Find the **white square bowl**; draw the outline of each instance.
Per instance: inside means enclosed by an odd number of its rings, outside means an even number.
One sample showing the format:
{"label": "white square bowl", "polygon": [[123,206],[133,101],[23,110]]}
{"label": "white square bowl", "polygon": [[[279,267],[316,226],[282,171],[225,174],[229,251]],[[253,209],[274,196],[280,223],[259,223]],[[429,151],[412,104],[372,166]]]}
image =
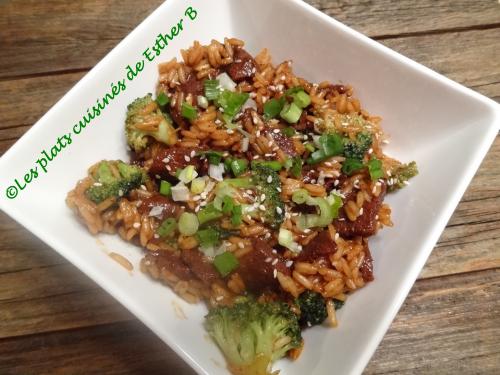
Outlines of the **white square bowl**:
{"label": "white square bowl", "polygon": [[[387,153],[403,161],[417,160],[421,173],[410,186],[386,198],[393,209],[394,228],[384,230],[371,241],[375,263],[375,281],[353,295],[338,315],[340,326],[336,329],[316,327],[305,332],[305,349],[300,359],[294,363],[284,360],[277,365],[286,374],[328,374],[334,368],[337,374],[359,374],[363,370],[405,298],[453,211],[497,133],[500,122],[500,110],[496,103],[390,50],[330,18],[299,0],[231,0],[209,1],[193,0],[190,5],[197,10],[197,19],[191,20],[185,16],[186,1],[170,0],[162,5],[114,49],[71,90],[0,159],[0,207],[93,279],[139,318],[193,367],[200,374],[225,374],[222,355],[207,338],[202,326],[205,307],[186,304],[165,287],[143,275],[137,270],[142,251],[111,236],[98,236],[106,248],[124,255],[135,264],[135,272],[129,273],[110,260],[103,248],[76,219],[64,202],[66,194],[85,173],[88,166],[101,159],[127,158],[123,133],[123,123],[127,104],[137,97],[153,91],[157,77],[157,63],[179,55],[179,50],[198,40],[204,43],[227,36],[234,36],[245,40],[249,51],[256,53],[263,47],[270,48],[275,63],[293,58],[295,72],[311,81],[329,80],[353,84],[365,109],[383,117],[383,128],[393,138]],[[146,62],[144,70],[109,105],[95,120],[49,163],[47,172],[40,174],[11,200],[6,197],[6,189],[34,168],[42,150],[50,150],[61,134],[70,133],[85,111],[109,90],[110,84],[124,78],[126,66],[140,60],[146,47],[151,47],[160,32],[166,33],[183,18],[183,30],[153,62]],[[179,319],[178,308],[183,310],[188,319]]]}

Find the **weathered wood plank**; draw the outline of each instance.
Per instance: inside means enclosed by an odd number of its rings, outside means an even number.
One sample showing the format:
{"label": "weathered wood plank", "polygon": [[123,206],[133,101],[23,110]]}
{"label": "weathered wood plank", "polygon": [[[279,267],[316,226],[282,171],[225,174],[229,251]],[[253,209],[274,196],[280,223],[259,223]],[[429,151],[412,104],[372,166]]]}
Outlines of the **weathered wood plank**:
{"label": "weathered wood plank", "polygon": [[[481,369],[481,373],[492,374],[499,370],[498,336],[500,332],[500,270],[490,270],[462,275],[422,280],[417,282],[367,369],[365,374],[406,373],[435,373],[437,368],[442,373],[474,373],[474,370]],[[143,373],[154,374],[174,371],[171,366],[179,366],[175,370],[182,374],[192,373],[173,353],[144,327],[136,321],[127,321],[97,327],[12,338],[0,339],[0,370],[3,374],[90,373]],[[39,324],[45,324],[44,318]]]}
{"label": "weathered wood plank", "polygon": [[471,1],[467,0],[447,1],[426,0],[414,2],[408,0],[398,1],[385,0],[369,1],[342,1],[320,0],[304,0],[334,18],[372,37],[378,37],[397,36],[403,34],[425,33],[449,30],[459,30],[485,27],[485,25],[493,25],[500,24],[500,7],[497,2],[488,0]]}
{"label": "weathered wood plank", "polygon": [[500,351],[498,338],[500,334],[500,270],[492,270],[461,275],[424,280],[417,282],[367,368],[365,374],[386,374],[390,373],[409,374],[498,374],[500,370]]}
{"label": "weathered wood plank", "polygon": [[0,77],[4,77],[79,69],[87,69],[93,66],[163,1],[160,0],[136,1],[130,0],[101,1],[97,0],[71,2],[54,0],[40,2],[36,0],[24,1],[17,0],[0,2],[0,38],[2,45],[0,52]]}
{"label": "weathered wood plank", "polygon": [[137,321],[132,321],[83,329],[58,332],[48,334],[27,336],[0,340],[0,373],[7,375],[21,374],[26,375],[102,374],[146,374],[151,375],[167,374],[190,375],[195,374],[180,358],[143,325]]}

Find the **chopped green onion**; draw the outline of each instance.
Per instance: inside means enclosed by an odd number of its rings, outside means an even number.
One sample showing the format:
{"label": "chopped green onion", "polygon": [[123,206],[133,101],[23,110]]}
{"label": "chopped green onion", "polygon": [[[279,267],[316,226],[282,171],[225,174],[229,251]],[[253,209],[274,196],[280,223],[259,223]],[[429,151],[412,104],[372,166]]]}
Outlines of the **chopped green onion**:
{"label": "chopped green onion", "polygon": [[332,218],[335,219],[338,217],[338,212],[342,205],[343,204],[342,199],[339,195],[333,194],[332,193],[331,197],[333,197],[333,202],[330,202],[331,208]]}
{"label": "chopped green onion", "polygon": [[207,222],[217,219],[221,218],[223,215],[221,211],[215,208],[214,203],[210,203],[202,209],[197,213],[198,220],[200,225],[202,225]]}
{"label": "chopped green onion", "polygon": [[213,228],[206,228],[208,229],[199,230],[196,234],[200,246],[205,247],[213,246],[214,245],[219,241],[220,233],[219,231]]}
{"label": "chopped green onion", "polygon": [[232,212],[231,222],[233,226],[239,226],[242,222],[242,206],[240,205],[234,205]]}
{"label": "chopped green onion", "polygon": [[382,163],[379,159],[375,158],[370,159],[367,164],[369,173],[372,180],[376,180],[383,177],[384,174],[382,168]]}
{"label": "chopped green onion", "polygon": [[362,162],[357,159],[347,158],[343,163],[342,168],[342,172],[349,176],[353,174],[355,172],[363,168],[364,166]]}
{"label": "chopped green onion", "polygon": [[170,96],[169,98],[164,92],[160,92],[157,97],[156,100],[157,104],[161,107],[166,105],[169,104],[170,100]]}
{"label": "chopped green onion", "polygon": [[322,149],[321,150],[317,150],[313,152],[307,160],[307,163],[310,164],[316,164],[328,158]]}
{"label": "chopped green onion", "polygon": [[287,127],[282,129],[282,132],[285,136],[290,137],[294,136],[296,134],[296,130],[292,127]]}
{"label": "chopped green onion", "polygon": [[300,86],[296,86],[291,88],[290,88],[285,91],[283,96],[286,97],[292,97],[293,99],[294,94],[295,94],[301,91],[304,91],[304,88]]}
{"label": "chopped green onion", "polygon": [[223,90],[217,99],[217,103],[220,108],[222,112],[230,118],[233,118],[240,110],[243,105],[249,97],[249,93],[244,93],[234,92],[227,90]]}
{"label": "chopped green onion", "polygon": [[217,165],[221,162],[222,156],[222,152],[211,150],[207,150],[209,151],[203,151],[198,153],[198,155],[203,155],[207,157],[209,164],[216,165]]}
{"label": "chopped green onion", "polygon": [[281,118],[283,119],[289,123],[297,123],[302,113],[302,109],[298,107],[295,103],[287,103],[283,108],[280,113]]}
{"label": "chopped green onion", "polygon": [[295,177],[297,178],[301,176],[302,171],[302,167],[303,163],[302,158],[297,156],[292,159],[292,165],[290,169],[291,174]]}
{"label": "chopped green onion", "polygon": [[311,153],[313,153],[315,150],[314,144],[308,142],[304,144],[305,149]]}
{"label": "chopped green onion", "polygon": [[336,156],[341,154],[344,150],[343,144],[343,140],[341,136],[337,134],[325,134],[319,137],[319,143],[321,148],[324,152],[327,157]]}
{"label": "chopped green onion", "polygon": [[177,226],[177,224],[174,218],[167,218],[167,219],[163,221],[161,225],[158,228],[156,232],[161,237],[166,237],[172,234],[175,230]]}
{"label": "chopped green onion", "polygon": [[318,197],[308,197],[305,203],[310,206],[316,206],[320,209],[320,214],[303,214],[298,217],[297,225],[299,229],[303,230],[314,227],[324,227],[330,224],[333,219],[332,214],[332,210],[331,206],[326,198]]}
{"label": "chopped green onion", "polygon": [[222,202],[222,213],[224,214],[228,214],[231,212],[232,212],[234,205],[234,201],[232,197],[228,195],[227,195],[223,197]]}
{"label": "chopped green onion", "polygon": [[304,108],[308,106],[311,102],[311,98],[310,97],[307,93],[303,91],[299,91],[293,95],[294,101],[295,104],[300,108]]}
{"label": "chopped green onion", "polygon": [[222,182],[225,184],[231,185],[231,186],[239,188],[248,188],[253,186],[252,182],[250,177],[241,177],[243,178],[238,178],[226,179]]}
{"label": "chopped green onion", "polygon": [[279,99],[274,98],[265,102],[263,109],[265,119],[268,120],[277,117],[283,108],[283,107],[285,103],[284,97]]}
{"label": "chopped green onion", "polygon": [[233,159],[230,164],[233,174],[237,177],[244,173],[247,170],[248,166],[248,161],[245,159]]}
{"label": "chopped green onion", "polygon": [[310,196],[307,190],[303,189],[297,189],[292,195],[292,200],[294,203],[301,204],[305,203],[306,201]]}
{"label": "chopped green onion", "polygon": [[292,232],[286,229],[282,228],[280,228],[278,236],[278,243],[283,246],[291,250],[292,251],[297,253],[301,251],[301,248],[300,248],[298,243],[294,241]]}
{"label": "chopped green onion", "polygon": [[200,194],[204,191],[206,184],[205,178],[201,177],[199,177],[192,180],[190,189],[193,194]]}
{"label": "chopped green onion", "polygon": [[181,182],[185,183],[185,184],[190,182],[195,179],[198,175],[193,165],[188,165],[180,171],[177,177]]}
{"label": "chopped green onion", "polygon": [[197,231],[199,227],[199,221],[196,214],[195,214],[188,212],[183,212],[179,218],[178,228],[180,233],[183,235],[189,236],[194,235]]}
{"label": "chopped green onion", "polygon": [[197,118],[197,112],[196,108],[192,106],[188,103],[187,102],[183,102],[181,108],[181,116],[191,121]]}
{"label": "chopped green onion", "polygon": [[160,184],[160,188],[159,190],[160,194],[165,196],[169,196],[171,195],[171,191],[172,185],[167,181],[161,180]]}
{"label": "chopped green onion", "polygon": [[227,251],[221,254],[216,255],[213,261],[213,264],[222,277],[226,277],[228,275],[239,266],[238,260],[234,254]]}
{"label": "chopped green onion", "polygon": [[219,85],[219,80],[205,80],[204,83],[204,89],[205,97],[209,100],[216,100],[219,96],[220,92]]}
{"label": "chopped green onion", "polygon": [[253,169],[258,165],[260,165],[271,169],[275,171],[280,171],[283,166],[279,161],[271,160],[273,161],[257,160],[252,160],[251,165],[252,169]]}

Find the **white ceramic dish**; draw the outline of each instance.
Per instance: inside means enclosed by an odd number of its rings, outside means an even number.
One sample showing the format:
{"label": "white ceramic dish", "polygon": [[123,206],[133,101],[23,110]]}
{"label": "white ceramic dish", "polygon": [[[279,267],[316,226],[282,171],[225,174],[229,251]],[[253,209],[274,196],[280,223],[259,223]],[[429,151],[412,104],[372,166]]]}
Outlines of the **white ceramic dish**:
{"label": "white ceramic dish", "polygon": [[[192,366],[200,374],[225,374],[222,358],[216,347],[207,340],[202,324],[205,307],[186,304],[165,287],[152,281],[136,269],[142,251],[111,236],[99,236],[106,248],[122,254],[134,262],[136,271],[129,273],[112,261],[103,249],[75,218],[64,202],[66,194],[85,173],[88,166],[101,159],[126,158],[123,124],[127,104],[136,97],[153,91],[157,77],[156,63],[169,59],[195,40],[207,41],[233,35],[247,41],[247,49],[254,53],[264,46],[269,48],[276,62],[292,57],[296,73],[312,81],[340,81],[353,84],[365,109],[384,118],[383,126],[393,139],[386,151],[404,161],[417,160],[421,174],[409,187],[387,198],[393,209],[394,228],[384,230],[371,241],[375,262],[375,281],[352,296],[339,314],[340,326],[336,330],[316,327],[305,332],[306,346],[300,360],[294,363],[283,361],[278,364],[285,374],[328,374],[333,367],[338,374],[356,374],[361,373],[393,319],[462,195],[498,131],[500,112],[497,104],[376,43],[299,1],[293,0],[232,0],[208,1],[194,0],[190,3],[199,13],[193,22],[183,15],[188,3],[178,0],[170,0],[160,7],[117,46],[0,159],[1,191],[0,207],[88,275],[130,310]],[[152,45],[159,32],[168,32],[183,17],[184,29],[154,62],[146,64],[144,71],[79,135],[51,162],[47,173],[42,173],[13,199],[6,199],[5,191],[15,178],[22,180],[25,173],[34,167],[41,150],[50,148],[62,134],[69,133],[85,111],[109,90],[110,84],[125,77],[125,67],[139,60],[143,51]],[[174,310],[181,307],[188,319],[180,319]]]}

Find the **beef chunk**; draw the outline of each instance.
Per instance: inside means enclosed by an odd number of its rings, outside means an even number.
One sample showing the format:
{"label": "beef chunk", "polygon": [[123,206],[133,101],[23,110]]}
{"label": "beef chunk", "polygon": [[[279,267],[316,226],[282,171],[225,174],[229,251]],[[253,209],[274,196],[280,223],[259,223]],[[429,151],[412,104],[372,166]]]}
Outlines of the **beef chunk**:
{"label": "beef chunk", "polygon": [[[274,276],[274,269],[284,274],[289,275],[291,271],[286,267],[284,258],[278,254],[274,254],[269,243],[259,238],[252,238],[253,251],[239,258],[239,266],[236,270],[242,278],[248,290],[256,293],[260,293],[266,289],[279,289],[279,282]],[[277,263],[273,264],[277,258]]]}
{"label": "beef chunk", "polygon": [[[378,197],[372,196],[371,201],[365,201],[363,205],[363,213],[354,221],[350,221],[342,208],[339,211],[339,219],[334,221],[334,225],[341,237],[350,238],[358,236],[368,237],[375,234],[377,230],[377,222],[376,217],[382,204],[386,190],[386,185],[382,184],[382,190]],[[346,198],[346,202],[351,198],[355,199],[356,194],[350,194],[350,196]]]}
{"label": "beef chunk", "polygon": [[293,139],[284,135],[281,131],[279,132],[274,132],[273,129],[268,128],[263,132],[266,137],[269,133],[277,146],[286,154],[293,157],[298,155],[297,151],[294,144]]}
{"label": "beef chunk", "polygon": [[139,214],[148,214],[152,213],[155,215],[150,215],[156,217],[161,220],[171,217],[177,218],[181,214],[182,210],[180,206],[172,201],[171,199],[159,194],[152,195],[154,196],[143,199],[141,204],[138,208]]}
{"label": "beef chunk", "polygon": [[145,267],[145,269],[149,274],[155,278],[162,278],[161,272],[163,269],[172,273],[182,280],[188,280],[193,278],[193,275],[188,266],[182,261],[180,257],[173,253],[168,251],[156,251],[154,252],[148,252],[144,258],[142,263]]}
{"label": "beef chunk", "polygon": [[370,252],[367,241],[366,243],[365,241],[364,248],[365,257],[359,269],[363,279],[365,282],[369,282],[374,280],[373,271],[373,259]]}
{"label": "beef chunk", "polygon": [[190,94],[192,95],[195,100],[198,95],[203,95],[204,93],[204,85],[202,80],[197,79],[195,74],[191,73],[190,72],[185,82],[179,85],[179,90],[183,92],[185,96],[185,97]]}
{"label": "beef chunk", "polygon": [[299,261],[313,262],[318,259],[323,258],[335,253],[337,249],[337,245],[330,237],[328,230],[323,230],[306,245],[300,253],[296,259]]}
{"label": "beef chunk", "polygon": [[180,111],[177,107],[177,106],[172,107],[169,112],[172,118],[173,122],[180,128],[185,129],[189,127],[189,124],[186,119],[182,116]]}
{"label": "beef chunk", "polygon": [[234,50],[233,63],[227,65],[226,70],[227,74],[236,82],[239,82],[253,77],[255,73],[256,69],[256,63],[252,56],[242,48],[237,48]]}
{"label": "beef chunk", "polygon": [[218,273],[210,261],[199,251],[195,249],[191,249],[189,250],[183,250],[181,254],[182,259],[189,267],[194,274],[202,281],[209,286],[220,278]]}
{"label": "beef chunk", "polygon": [[310,132],[314,131],[314,123],[311,121],[307,119],[307,111],[304,110],[301,115],[298,122],[295,124],[290,125],[296,129],[296,130],[304,132]]}
{"label": "beef chunk", "polygon": [[153,162],[149,169],[149,173],[153,176],[158,175],[165,179],[175,175],[177,169],[182,169],[189,165],[194,165],[197,170],[203,163],[198,156],[191,157],[193,150],[197,155],[202,149],[175,147],[171,147],[169,148],[161,148],[157,150],[153,156]]}

